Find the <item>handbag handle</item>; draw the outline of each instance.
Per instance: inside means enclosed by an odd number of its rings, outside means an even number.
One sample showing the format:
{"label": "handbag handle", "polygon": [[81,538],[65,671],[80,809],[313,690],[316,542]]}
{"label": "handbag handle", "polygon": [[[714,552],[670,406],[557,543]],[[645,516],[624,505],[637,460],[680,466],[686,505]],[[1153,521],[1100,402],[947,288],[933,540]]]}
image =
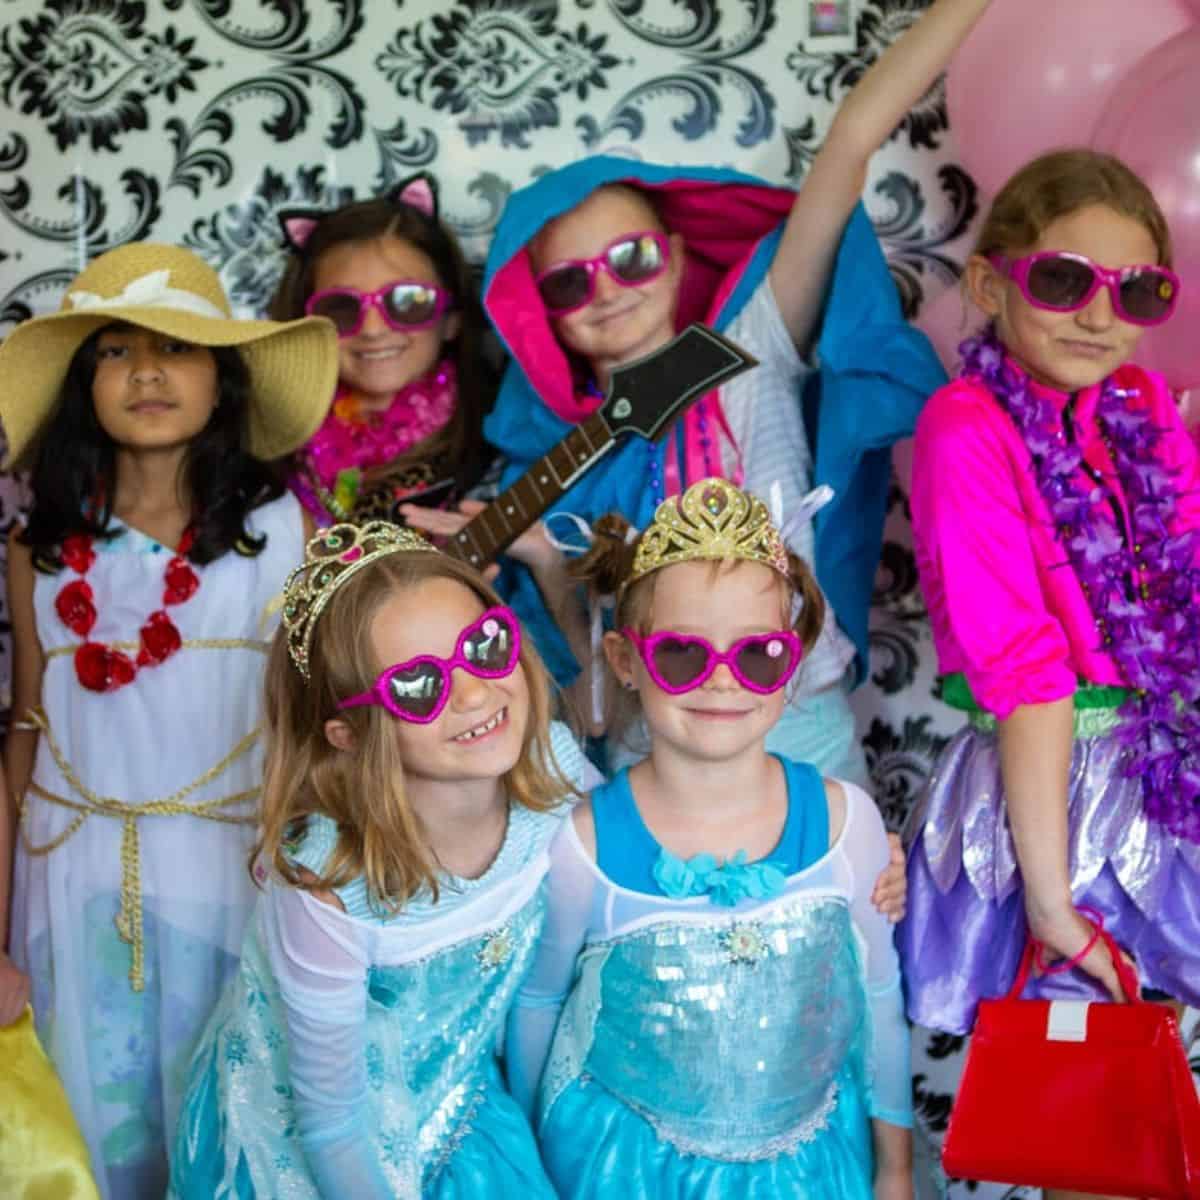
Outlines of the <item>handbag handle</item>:
{"label": "handbag handle", "polygon": [[1035,963],[1044,974],[1057,974],[1077,966],[1099,941],[1103,941],[1108,950],[1127,1002],[1140,1003],[1140,988],[1136,973],[1126,961],[1115,941],[1104,927],[1103,916],[1097,911],[1089,907],[1081,907],[1077,910],[1091,924],[1095,932],[1087,944],[1074,958],[1050,965],[1045,964],[1043,953],[1045,946],[1029,935],[1015,981],[1008,995],[1008,999],[1019,999],[1027,983]]}

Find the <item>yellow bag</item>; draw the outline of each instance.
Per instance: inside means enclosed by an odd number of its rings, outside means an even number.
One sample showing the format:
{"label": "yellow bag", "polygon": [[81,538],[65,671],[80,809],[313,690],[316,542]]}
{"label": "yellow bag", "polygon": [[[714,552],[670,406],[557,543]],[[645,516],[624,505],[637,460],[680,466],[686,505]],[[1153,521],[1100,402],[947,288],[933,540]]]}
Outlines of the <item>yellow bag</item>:
{"label": "yellow bag", "polygon": [[36,1035],[32,1011],[27,1005],[24,1013],[14,1024],[0,1029],[0,1195],[7,1200],[98,1200],[98,1192],[90,1167],[88,1152],[59,1080]]}

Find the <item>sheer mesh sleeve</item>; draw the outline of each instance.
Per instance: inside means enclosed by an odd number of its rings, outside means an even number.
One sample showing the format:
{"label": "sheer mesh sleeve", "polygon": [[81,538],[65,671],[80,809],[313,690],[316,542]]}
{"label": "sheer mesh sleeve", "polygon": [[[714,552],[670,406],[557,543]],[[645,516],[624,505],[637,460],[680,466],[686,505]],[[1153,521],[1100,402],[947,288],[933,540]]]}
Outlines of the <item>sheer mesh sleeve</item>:
{"label": "sheer mesh sleeve", "polygon": [[567,818],[550,848],[551,863],[547,878],[547,918],[534,963],[519,992],[510,1017],[507,1035],[507,1069],[510,1091],[527,1115],[532,1115],[537,1089],[563,1003],[574,981],[576,960],[588,931],[598,877],[575,832],[573,819]]}
{"label": "sheer mesh sleeve", "polygon": [[851,901],[852,918],[865,944],[864,970],[871,1023],[868,1075],[871,1082],[870,1109],[871,1117],[904,1127],[912,1126],[910,1035],[903,1008],[899,962],[893,939],[893,928],[869,901],[873,884],[890,857],[883,821],[873,801],[861,788],[841,782],[847,797],[846,830],[842,841],[852,880]]}
{"label": "sheer mesh sleeve", "polygon": [[[298,889],[275,885],[264,899],[261,926],[267,954],[284,1003],[289,1040],[290,1079],[298,1131],[311,1174],[323,1198],[351,1196],[365,1200],[390,1200],[398,1193],[383,1173],[373,1142],[366,1104],[367,1087],[365,1041],[368,954],[366,929]],[[419,1192],[414,1138],[412,1149],[401,1155],[405,1180],[412,1185],[399,1194],[416,1196]],[[391,1080],[392,1087],[403,1087],[402,1080]]]}

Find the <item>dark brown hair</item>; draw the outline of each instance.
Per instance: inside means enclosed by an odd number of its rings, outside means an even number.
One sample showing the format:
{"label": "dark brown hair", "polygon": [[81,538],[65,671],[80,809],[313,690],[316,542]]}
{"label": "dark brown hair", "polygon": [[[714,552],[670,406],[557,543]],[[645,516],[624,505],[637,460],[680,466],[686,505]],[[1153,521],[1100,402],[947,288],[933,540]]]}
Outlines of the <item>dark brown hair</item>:
{"label": "dark brown hair", "polygon": [[460,329],[449,350],[457,369],[457,401],[454,414],[445,427],[403,456],[417,461],[443,456],[455,465],[460,488],[472,486],[485,471],[491,456],[482,434],[482,423],[494,400],[498,381],[487,362],[482,343],[486,326],[472,276],[455,237],[443,222],[410,205],[386,197],[350,203],[320,217],[302,249],[290,248],[289,260],[267,312],[274,320],[291,320],[304,315],[304,307],[313,290],[317,263],[323,253],[345,243],[367,244],[389,237],[409,243],[431,259],[440,284],[453,293],[456,314],[460,317]]}

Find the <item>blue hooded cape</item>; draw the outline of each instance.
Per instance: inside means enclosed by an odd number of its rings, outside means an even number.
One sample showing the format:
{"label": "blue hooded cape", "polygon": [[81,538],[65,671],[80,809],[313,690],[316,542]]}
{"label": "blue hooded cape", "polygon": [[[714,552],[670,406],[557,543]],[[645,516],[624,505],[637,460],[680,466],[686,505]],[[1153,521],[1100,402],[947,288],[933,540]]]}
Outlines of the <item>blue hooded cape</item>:
{"label": "blue hooded cape", "polygon": [[[678,325],[697,318],[725,331],[747,302],[770,268],[794,194],[748,175],[722,169],[660,166],[598,155],[549,173],[510,197],[491,245],[484,279],[484,306],[511,357],[494,409],[485,422],[485,435],[509,460],[501,484],[507,487],[569,432],[575,384],[570,361],[556,340],[536,290],[525,247],[548,221],[574,207],[602,184],[624,183],[649,191],[668,231],[682,233],[695,285],[681,301]],[[903,318],[897,292],[869,220],[860,204],[846,223],[814,340],[817,366],[795,401],[801,405],[814,461],[813,484],[830,484],[836,497],[815,519],[815,575],[857,651],[856,674],[861,681],[867,659],[868,615],[879,558],[894,443],[912,433],[921,404],[947,379],[931,344]],[[648,483],[646,443],[630,437],[576,482],[550,511],[572,512],[589,521],[616,510],[641,529],[652,519],[655,501]],[[527,572],[511,562],[501,574],[500,588],[532,632],[546,663],[560,683],[569,682],[579,668]],[[670,432],[655,449],[661,472]]]}

